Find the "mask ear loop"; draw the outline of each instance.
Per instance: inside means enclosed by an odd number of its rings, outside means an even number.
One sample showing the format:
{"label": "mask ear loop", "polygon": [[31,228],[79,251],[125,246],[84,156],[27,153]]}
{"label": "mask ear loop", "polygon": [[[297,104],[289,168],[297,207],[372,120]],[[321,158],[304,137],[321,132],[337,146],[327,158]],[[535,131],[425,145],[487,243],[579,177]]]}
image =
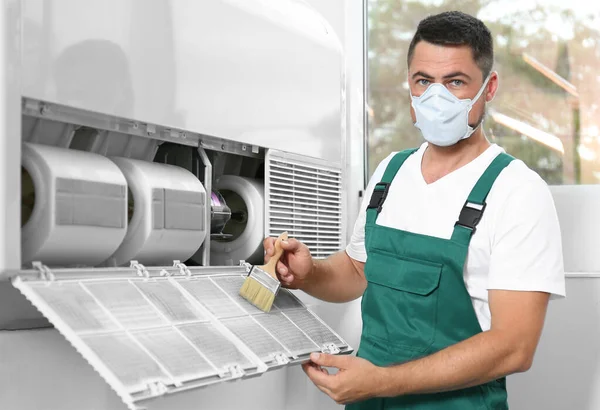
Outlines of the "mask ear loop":
{"label": "mask ear loop", "polygon": [[[468,109],[469,114],[473,106],[478,100],[481,96],[486,88],[493,72],[490,72],[490,73],[485,80],[482,86],[475,97],[474,98],[469,104]],[[467,133],[462,139],[465,139],[471,136],[475,131],[476,130],[483,125],[484,120],[482,117],[482,119],[476,127],[472,127],[468,124],[466,125],[470,128],[469,129]]]}
{"label": "mask ear loop", "polygon": [[475,104],[482,95],[488,84],[490,79],[493,72],[490,72],[490,73],[485,80],[482,86],[472,101],[471,100],[470,107],[471,107]]}

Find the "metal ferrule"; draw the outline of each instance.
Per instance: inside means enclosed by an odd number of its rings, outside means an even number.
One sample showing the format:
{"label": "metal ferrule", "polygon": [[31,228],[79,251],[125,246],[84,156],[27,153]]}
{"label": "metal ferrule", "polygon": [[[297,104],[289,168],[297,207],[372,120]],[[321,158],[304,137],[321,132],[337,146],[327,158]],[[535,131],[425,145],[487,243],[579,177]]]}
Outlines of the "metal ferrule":
{"label": "metal ferrule", "polygon": [[273,292],[276,295],[279,290],[281,286],[281,283],[270,275],[259,268],[255,267],[251,270],[250,276],[257,281],[266,288]]}

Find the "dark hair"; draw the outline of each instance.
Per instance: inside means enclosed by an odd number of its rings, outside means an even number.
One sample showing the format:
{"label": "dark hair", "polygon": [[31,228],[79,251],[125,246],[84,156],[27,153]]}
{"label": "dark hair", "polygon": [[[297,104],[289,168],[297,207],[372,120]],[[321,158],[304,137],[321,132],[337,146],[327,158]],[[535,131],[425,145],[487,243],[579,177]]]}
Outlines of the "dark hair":
{"label": "dark hair", "polygon": [[470,15],[457,11],[449,11],[427,17],[420,22],[416,32],[410,44],[407,58],[408,66],[411,63],[416,45],[421,41],[425,41],[432,44],[439,45],[467,45],[471,48],[474,61],[482,71],[484,79],[488,76],[492,69],[494,57],[492,36],[489,30],[482,21]]}

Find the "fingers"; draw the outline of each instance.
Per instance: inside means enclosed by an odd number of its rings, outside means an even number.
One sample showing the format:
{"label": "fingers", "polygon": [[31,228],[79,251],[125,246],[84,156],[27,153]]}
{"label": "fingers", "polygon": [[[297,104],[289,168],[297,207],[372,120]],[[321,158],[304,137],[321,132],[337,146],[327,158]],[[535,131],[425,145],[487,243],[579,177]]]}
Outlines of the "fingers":
{"label": "fingers", "polygon": [[265,251],[265,257],[264,255],[265,264],[273,255],[275,250],[274,247],[275,242],[276,238],[267,237],[269,238],[265,238],[263,242],[263,246]]}
{"label": "fingers", "polygon": [[[284,285],[292,285],[294,278],[289,269],[284,262],[287,260],[284,253],[280,259],[281,260],[277,263],[276,270],[280,280]],[[263,243],[265,251],[265,263],[267,263],[273,255],[275,251],[274,245],[276,240],[275,238],[266,238]]]}
{"label": "fingers", "polygon": [[287,240],[281,241],[281,245],[283,249],[287,252],[289,252],[293,253],[299,250],[301,246],[301,241],[300,243],[297,239],[291,238]]}
{"label": "fingers", "polygon": [[[281,246],[285,253],[291,253],[291,254],[299,252],[303,246],[301,242],[293,238],[281,241]],[[275,246],[276,238],[269,237],[264,239],[263,244],[264,249],[265,253],[265,262],[275,253]]]}
{"label": "fingers", "polygon": [[302,364],[303,369],[305,372],[306,374],[308,367],[312,367],[317,370],[327,375],[329,375],[329,371],[326,369],[313,363],[314,362],[309,362]]}
{"label": "fingers", "polygon": [[283,285],[291,285],[294,281],[294,277],[290,272],[289,270],[283,263],[279,262],[277,266],[277,273],[279,274],[279,278]]}
{"label": "fingers", "polygon": [[[280,242],[284,252],[276,267],[278,278],[284,286],[288,286],[290,287],[294,286],[296,279],[289,266],[290,257],[294,258],[300,255],[303,259],[305,255],[302,253],[306,248],[306,246],[296,239],[292,238]],[[276,238],[266,238],[263,243],[265,251],[265,262],[266,264],[275,253],[275,246]],[[308,257],[310,258],[310,253]]]}
{"label": "fingers", "polygon": [[268,237],[264,239],[263,244],[265,250],[269,249],[273,250],[276,239],[277,238]]}
{"label": "fingers", "polygon": [[[293,238],[289,238],[289,239],[281,241],[281,245],[283,249],[289,252],[292,252],[300,248],[301,243],[297,240]],[[270,254],[274,254],[274,246],[277,239],[278,238],[268,237],[263,240],[263,245],[265,252],[269,252]]]}
{"label": "fingers", "polygon": [[[312,363],[306,363],[302,365],[303,369],[312,382],[318,387],[322,390],[328,394],[330,394],[334,383],[335,383],[335,375],[330,375],[325,369],[321,369],[320,366],[317,366]],[[322,389],[328,390],[326,391]]]}
{"label": "fingers", "polygon": [[277,265],[277,272],[279,276],[280,281],[285,285],[291,285],[294,281],[294,277],[289,268],[284,263],[280,261]]}
{"label": "fingers", "polygon": [[[289,239],[281,241],[281,246],[285,251],[290,253],[294,253],[301,249],[303,243],[294,238],[289,238]],[[276,238],[268,237],[264,239],[263,244],[264,249],[267,254],[272,255],[274,254]]]}
{"label": "fingers", "polygon": [[340,369],[346,369],[348,365],[349,360],[351,360],[350,356],[338,356],[320,353],[312,353],[310,357],[311,361],[315,364],[319,366],[334,367]]}
{"label": "fingers", "polygon": [[[263,245],[265,252],[265,262],[269,262],[268,261],[272,255],[273,256],[275,252],[275,243],[277,239],[272,237],[268,237],[263,240]],[[281,246],[283,250],[287,253],[293,253],[297,251],[301,248],[301,244],[298,240],[291,238],[293,239],[283,240],[281,242]]]}
{"label": "fingers", "polygon": [[277,272],[280,276],[284,277],[285,276],[291,276],[291,273],[288,268],[284,263],[284,262],[280,260],[277,264]]}

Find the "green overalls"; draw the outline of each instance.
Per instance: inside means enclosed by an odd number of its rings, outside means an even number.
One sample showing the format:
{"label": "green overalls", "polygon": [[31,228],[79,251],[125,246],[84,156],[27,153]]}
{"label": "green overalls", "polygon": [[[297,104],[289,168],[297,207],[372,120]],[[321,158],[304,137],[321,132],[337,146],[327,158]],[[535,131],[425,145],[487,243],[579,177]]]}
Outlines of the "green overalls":
{"label": "green overalls", "polygon": [[[503,153],[495,158],[473,188],[461,212],[450,240],[385,227],[376,224],[391,183],[403,163],[415,150],[399,152],[390,162],[380,183],[376,186],[367,211],[365,231],[365,244],[368,257],[365,267],[365,273],[368,284],[362,300],[363,329],[358,355],[378,366],[394,365],[429,355],[482,332],[463,278],[463,271],[471,237],[485,209],[485,200],[497,176],[514,158]],[[373,399],[347,406],[348,410],[508,410],[505,378],[483,385],[452,392]]]}

